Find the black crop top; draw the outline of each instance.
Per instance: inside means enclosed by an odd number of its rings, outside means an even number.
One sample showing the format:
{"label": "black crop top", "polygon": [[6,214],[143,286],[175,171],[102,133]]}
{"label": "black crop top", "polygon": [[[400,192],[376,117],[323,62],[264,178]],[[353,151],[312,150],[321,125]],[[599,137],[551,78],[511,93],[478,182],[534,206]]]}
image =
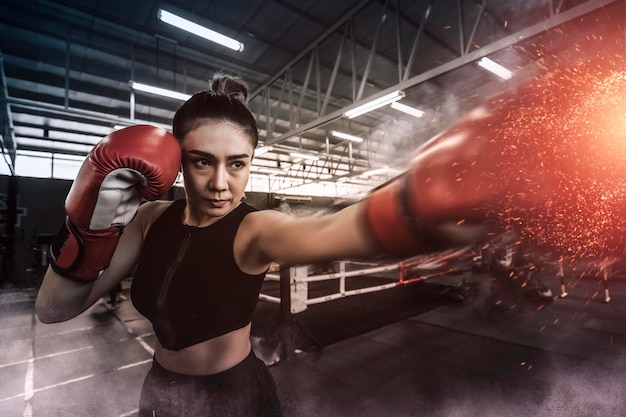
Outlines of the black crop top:
{"label": "black crop top", "polygon": [[137,270],[132,281],[131,296],[133,304],[138,311],[151,321],[156,335],[162,346],[170,350],[179,350],[243,327],[251,322],[265,274],[250,275],[241,271],[235,261],[233,251],[234,237],[244,216],[257,209],[243,203],[212,225],[202,228],[187,226],[182,223],[186,200],[177,200],[170,205],[150,227],[141,252]]}

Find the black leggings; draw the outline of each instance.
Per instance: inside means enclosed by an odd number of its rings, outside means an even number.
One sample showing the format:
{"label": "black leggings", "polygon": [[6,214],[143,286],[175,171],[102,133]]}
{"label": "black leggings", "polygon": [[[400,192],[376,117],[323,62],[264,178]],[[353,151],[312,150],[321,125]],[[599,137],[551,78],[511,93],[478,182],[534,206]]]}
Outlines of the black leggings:
{"label": "black leggings", "polygon": [[185,375],[172,372],[164,368],[153,357],[153,364],[145,379],[140,400],[139,417],[203,417],[214,416],[261,417],[279,417],[281,412],[275,383],[265,364],[251,351],[247,358],[233,368],[214,375],[198,376]]}

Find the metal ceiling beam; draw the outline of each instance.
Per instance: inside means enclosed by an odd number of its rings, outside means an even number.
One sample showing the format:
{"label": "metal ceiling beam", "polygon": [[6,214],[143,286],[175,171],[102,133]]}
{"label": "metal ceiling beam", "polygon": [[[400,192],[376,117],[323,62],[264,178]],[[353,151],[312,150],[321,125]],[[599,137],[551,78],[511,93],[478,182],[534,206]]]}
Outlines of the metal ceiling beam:
{"label": "metal ceiling beam", "polygon": [[282,68],[278,71],[266,82],[254,91],[250,96],[250,101],[260,94],[273,83],[277,80],[290,68],[291,68],[303,58],[313,51],[319,44],[333,34],[337,29],[343,25],[353,16],[372,0],[363,0],[350,10],[340,19],[333,25],[329,28],[321,35],[312,42],[309,46],[305,48]]}
{"label": "metal ceiling beam", "polygon": [[101,123],[113,125],[114,124],[135,124],[139,122],[139,120],[132,120],[129,118],[117,117],[109,114],[73,108],[66,108],[65,106],[46,103],[25,99],[10,97],[0,97],[0,101],[4,104],[11,104],[26,109],[45,111],[52,115],[70,115]]}
{"label": "metal ceiling beam", "polygon": [[[405,81],[408,79],[411,72],[418,47],[419,43],[425,28],[425,24],[429,16],[432,9],[433,1],[434,0],[430,0],[422,16],[422,18],[417,31],[407,63],[406,67],[403,73],[401,80]],[[403,64],[400,60],[399,66],[401,69]],[[400,50],[400,48],[397,49]]]}
{"label": "metal ceiling beam", "polygon": [[[309,111],[308,125],[302,116],[306,111],[312,107],[310,103],[305,110],[301,100],[296,111],[300,115],[299,122],[306,125],[307,129],[300,129],[301,133],[326,124],[340,117],[326,117],[330,97],[334,97],[333,109],[347,108],[345,103],[351,101],[346,97],[340,100],[337,93],[333,94],[333,88],[336,84],[337,70],[342,59],[350,59],[352,66],[351,82],[352,88],[352,101],[360,101],[364,93],[366,85],[381,90],[373,85],[369,75],[377,52],[377,44],[385,21],[391,21],[386,17],[392,12],[397,15],[395,32],[396,48],[401,57],[400,16],[405,19],[405,15],[399,10],[397,1],[395,7],[392,11],[388,0],[380,10],[376,32],[369,48],[369,53],[363,73],[360,77],[356,70],[356,59],[354,51],[355,38],[353,34],[355,16],[351,16],[347,21],[346,28],[343,32],[344,36],[349,32],[351,33],[352,47],[347,57],[343,56],[341,43],[336,56],[333,71],[327,86],[323,104],[316,114]],[[398,81],[407,79],[411,73],[416,54],[419,41],[423,34],[433,4],[432,0],[424,8],[422,17],[416,31],[415,40],[406,67],[403,68],[404,64],[400,58],[396,64],[399,75]],[[267,139],[267,144],[278,143],[274,138],[278,136],[285,140],[294,130],[290,128],[289,132],[278,132],[273,129]],[[308,83],[311,66],[309,66],[302,86],[294,84],[294,88],[304,97],[308,87]],[[268,85],[263,92],[264,101],[260,106],[273,104],[275,102],[270,100],[269,94],[273,85]],[[320,75],[319,70],[316,75],[318,82],[316,83],[318,102],[322,99],[320,95],[321,86],[319,81]],[[311,61],[317,57],[315,47],[310,54]],[[453,56],[450,48],[441,48],[448,52],[444,54]],[[473,26],[477,26],[482,15],[478,15]],[[275,84],[279,84],[281,79],[277,79]],[[426,57],[431,60],[437,59],[433,57]],[[461,48],[460,56],[465,52]],[[276,85],[282,89],[285,85]],[[263,114],[271,115],[266,110]],[[289,67],[286,71],[290,71],[293,67]],[[353,121],[357,126],[360,122]],[[362,47],[363,42],[358,42]],[[276,117],[280,117],[276,111]],[[311,96],[316,94],[312,91]],[[297,63],[292,63],[294,67]]]}
{"label": "metal ceiling beam", "polygon": [[[549,6],[553,17],[512,35],[507,31],[495,32],[503,38],[469,54],[479,19],[487,19],[486,15],[471,22],[465,22],[468,30],[473,27],[470,34],[462,31],[458,40],[461,52],[447,47],[444,62],[450,57],[450,62],[411,77],[413,60],[409,58],[410,64],[403,63],[400,51],[400,21],[406,23],[398,8],[399,1],[395,1],[396,19],[389,19],[386,26],[393,27],[395,21],[395,34],[398,51],[398,84],[390,87],[381,84],[379,80],[367,80],[371,66],[359,68],[360,74],[356,72],[355,45],[359,48],[359,53],[367,52],[368,45],[362,39],[357,41],[354,35],[353,22],[361,17],[359,13],[365,6],[372,4],[371,0],[363,0],[353,7],[346,15],[323,34],[313,43],[276,74],[256,92],[262,91],[254,105],[261,101],[259,128],[266,128],[267,145],[280,145],[286,153],[289,147],[299,147],[313,150],[316,141],[321,144],[320,139],[324,129],[316,129],[342,117],[344,112],[376,97],[397,89],[405,89],[432,79],[469,63],[481,57],[514,44],[519,40],[539,33],[618,0],[588,1],[582,5],[562,13],[558,12],[564,0],[552,0]],[[363,153],[372,152],[371,161],[376,161],[376,152],[382,153],[378,143],[371,143],[369,139],[353,155],[339,145],[327,147],[324,155],[317,165],[307,171],[303,170],[296,175],[300,180],[304,175],[321,180],[320,169],[330,168],[332,175],[346,169],[354,175],[368,166],[362,164],[371,158]],[[53,115],[69,115],[82,120],[89,119],[95,123],[108,124],[114,119],[116,123],[124,124],[138,121],[69,107],[68,93],[69,67],[66,62],[65,83],[65,105],[56,106],[29,100],[16,101],[7,95],[0,96],[0,108],[4,105],[16,115],[18,110],[28,109]],[[351,41],[352,50],[346,47],[338,52],[335,59],[328,56],[328,50],[333,51],[340,44],[334,40],[340,35]],[[374,82],[366,87],[371,97],[357,101],[358,86],[364,86],[366,82]],[[384,50],[375,62],[384,61],[385,69],[393,68],[397,61],[390,63]],[[350,121],[350,127],[357,130],[365,126],[359,121]],[[320,69],[320,51],[324,51],[324,73]],[[413,34],[422,29],[425,18],[422,22],[411,29]],[[349,63],[340,67],[341,59],[350,59]],[[324,40],[331,41],[319,48],[319,44]],[[14,120],[20,129],[19,119],[15,115]],[[393,51],[391,45],[387,45],[386,52]],[[374,7],[373,13],[378,13],[380,7]],[[343,92],[335,92],[339,87],[343,87]],[[339,167],[340,161],[349,167]],[[388,5],[389,0],[378,0]],[[361,60],[364,67],[367,56]],[[378,115],[366,119],[374,120]],[[484,6],[487,0],[480,0]],[[258,81],[261,74],[255,74]],[[322,77],[326,84],[322,85]],[[575,9],[578,14],[572,14]]]}
{"label": "metal ceiling beam", "polygon": [[0,107],[0,113],[2,153],[9,156],[10,161],[6,161],[13,176],[15,172],[16,150],[16,143],[14,135],[14,128],[10,106],[7,100],[9,99],[6,77],[5,77],[3,56],[0,50],[0,97],[3,101]]}
{"label": "metal ceiling beam", "polygon": [[[342,117],[345,112],[397,90],[404,90],[446,73],[524,40],[616,2],[620,0],[590,0],[564,12],[560,12],[545,20],[530,26],[525,29],[501,38],[474,51],[466,53],[450,61],[401,82],[366,98],[317,118],[299,127],[284,133],[279,136],[268,138],[266,145],[278,144],[294,136],[301,135],[309,130],[318,128]],[[480,13],[479,18],[484,15]]]}
{"label": "metal ceiling beam", "polygon": [[[368,80],[373,60],[376,54],[376,50],[381,31],[384,24],[387,19],[388,1],[386,1],[381,15],[379,19],[379,23],[377,27],[371,47],[366,66],[363,75],[361,79],[361,83],[358,91],[356,94],[356,99],[357,101],[361,99],[363,95],[365,86]],[[399,49],[399,44],[397,44],[397,49]]]}

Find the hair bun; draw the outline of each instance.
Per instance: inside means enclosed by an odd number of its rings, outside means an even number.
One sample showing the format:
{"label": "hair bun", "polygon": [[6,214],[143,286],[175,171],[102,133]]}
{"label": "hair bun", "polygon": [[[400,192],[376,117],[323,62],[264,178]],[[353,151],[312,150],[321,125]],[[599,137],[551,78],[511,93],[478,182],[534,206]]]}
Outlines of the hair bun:
{"label": "hair bun", "polygon": [[239,101],[245,105],[247,105],[248,99],[248,85],[242,78],[220,72],[218,72],[213,77],[210,87],[211,92],[215,94],[222,94]]}

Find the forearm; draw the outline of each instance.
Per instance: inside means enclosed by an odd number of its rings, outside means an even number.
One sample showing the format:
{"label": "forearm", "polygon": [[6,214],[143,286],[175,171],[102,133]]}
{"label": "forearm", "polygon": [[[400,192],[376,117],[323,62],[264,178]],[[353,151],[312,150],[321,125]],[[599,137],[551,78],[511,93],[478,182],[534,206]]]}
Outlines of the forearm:
{"label": "forearm", "polygon": [[175,138],[164,130],[146,125],[137,125],[113,132],[95,145],[83,163],[65,201],[66,220],[50,248],[51,263],[45,275],[36,303],[36,312],[41,321],[47,323],[68,320],[83,312],[124,278],[136,261],[143,237],[143,225],[137,212],[142,199],[154,200],[165,193],[174,182],[180,165],[180,148]]}
{"label": "forearm", "polygon": [[365,227],[361,204],[354,204],[334,214],[321,217],[301,218],[292,218],[279,213],[269,213],[269,218],[264,224],[262,236],[257,246],[262,250],[266,261],[272,261],[285,265],[298,265],[311,264],[342,259],[356,259],[370,257],[376,255],[377,251],[371,240]]}
{"label": "forearm", "polygon": [[[326,238],[333,249],[334,259],[355,259],[366,258],[378,255],[380,251],[378,250],[367,226],[365,222],[363,203],[356,203],[338,212],[332,216],[328,225],[325,231],[327,235]],[[335,230],[336,226],[339,230]]]}
{"label": "forearm", "polygon": [[37,296],[35,307],[35,311],[40,321],[44,323],[53,323],[65,321],[77,316],[89,307],[87,301],[95,283],[89,282],[82,283],[59,276],[50,266],[45,275]]}

